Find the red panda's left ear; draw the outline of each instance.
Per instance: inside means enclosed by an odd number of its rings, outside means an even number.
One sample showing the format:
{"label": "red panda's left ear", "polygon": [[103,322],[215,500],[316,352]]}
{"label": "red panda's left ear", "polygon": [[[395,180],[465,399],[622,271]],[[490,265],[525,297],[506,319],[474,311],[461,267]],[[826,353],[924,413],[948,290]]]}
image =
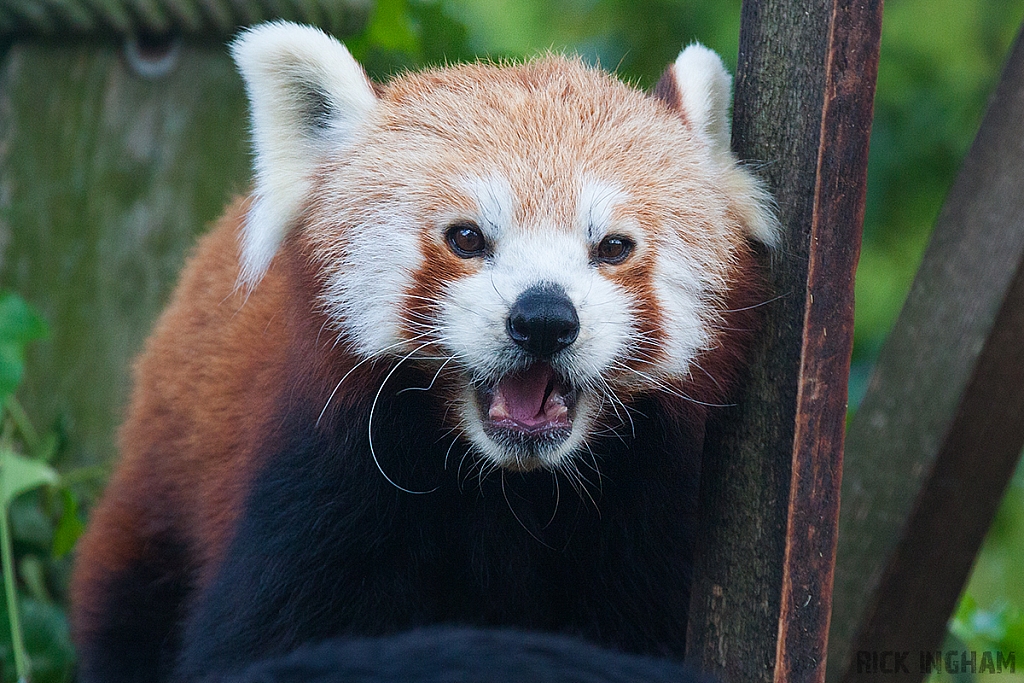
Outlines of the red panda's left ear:
{"label": "red panda's left ear", "polygon": [[732,79],[718,55],[713,51],[695,42],[683,50],[675,62],[669,65],[655,88],[654,96],[664,101],[678,112],[695,132],[705,139],[715,153],[728,153],[730,146],[730,126],[728,113],[731,100]]}
{"label": "red panda's left ear", "polygon": [[310,191],[314,172],[324,157],[351,143],[363,121],[370,115],[377,101],[372,85],[361,67],[340,42],[313,27],[278,21],[257,26],[240,34],[230,46],[232,55],[243,77],[250,102],[255,173],[254,201],[246,217],[241,244],[241,281],[252,287],[263,275],[288,230],[297,218]]}
{"label": "red panda's left ear", "polygon": [[731,97],[732,79],[718,55],[702,45],[692,44],[682,51],[675,62],[669,65],[654,90],[653,96],[663,101],[676,112],[705,144],[723,171],[720,181],[723,188],[730,197],[735,213],[739,215],[748,236],[771,247],[779,246],[782,238],[782,231],[772,209],[773,202],[761,181],[739,163],[731,151],[731,126],[729,116]]}

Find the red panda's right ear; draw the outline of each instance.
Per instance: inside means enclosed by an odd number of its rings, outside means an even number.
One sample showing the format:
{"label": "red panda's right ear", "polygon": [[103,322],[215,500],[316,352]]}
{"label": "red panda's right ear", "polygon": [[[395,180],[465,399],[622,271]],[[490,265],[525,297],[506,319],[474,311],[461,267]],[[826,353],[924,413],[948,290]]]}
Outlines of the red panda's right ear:
{"label": "red panda's right ear", "polygon": [[345,145],[376,105],[376,96],[365,72],[341,43],[316,28],[280,21],[260,25],[241,33],[230,46],[231,53],[244,80],[251,110],[255,173],[254,201],[246,218],[241,245],[241,283],[251,287],[262,277],[286,233],[296,219],[311,188],[313,174],[320,161],[327,155]]}

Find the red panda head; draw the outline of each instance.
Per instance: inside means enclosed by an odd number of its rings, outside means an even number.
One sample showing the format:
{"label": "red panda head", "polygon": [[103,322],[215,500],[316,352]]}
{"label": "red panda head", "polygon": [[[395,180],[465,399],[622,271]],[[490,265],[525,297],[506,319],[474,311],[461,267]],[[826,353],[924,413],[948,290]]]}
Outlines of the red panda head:
{"label": "red panda head", "polygon": [[668,70],[652,97],[576,60],[555,56],[515,65],[472,64],[403,75],[377,90],[342,45],[316,29],[276,22],[247,31],[231,46],[251,98],[257,184],[241,243],[242,284],[255,287],[285,235],[297,230],[319,274],[319,301],[341,340],[356,356],[422,364],[435,374],[432,389],[448,403],[447,418],[486,463],[513,469],[562,468],[611,423],[628,425],[630,404],[637,396],[662,392],[684,396],[702,355],[723,342],[723,311],[751,239],[774,245],[779,232],[764,189],[730,152],[727,110],[732,82],[716,54],[698,45],[688,47]]}

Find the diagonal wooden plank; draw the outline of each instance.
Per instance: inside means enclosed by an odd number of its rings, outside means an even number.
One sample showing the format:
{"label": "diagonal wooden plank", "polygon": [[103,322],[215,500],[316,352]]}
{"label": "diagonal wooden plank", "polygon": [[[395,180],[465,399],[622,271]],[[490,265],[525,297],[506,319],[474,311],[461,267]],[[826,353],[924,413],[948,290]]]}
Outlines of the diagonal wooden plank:
{"label": "diagonal wooden plank", "polygon": [[830,650],[829,681],[857,680],[857,651],[907,651],[910,664],[898,679],[907,682],[919,675],[919,651],[938,648],[948,619],[1024,444],[1024,39],[1018,36],[987,114],[942,211],[907,302],[881,354],[867,395],[849,429]]}
{"label": "diagonal wooden plank", "polygon": [[688,637],[688,658],[729,681],[823,681],[837,521],[847,377],[852,343],[853,277],[859,249],[866,177],[867,153],[881,26],[881,0],[770,1],[744,2],[734,124],[734,145],[741,157],[763,161],[762,171],[776,197],[787,236],[783,250],[771,258],[770,279],[778,300],[766,307],[766,321],[745,390],[737,405],[709,428],[702,481],[701,522]]}

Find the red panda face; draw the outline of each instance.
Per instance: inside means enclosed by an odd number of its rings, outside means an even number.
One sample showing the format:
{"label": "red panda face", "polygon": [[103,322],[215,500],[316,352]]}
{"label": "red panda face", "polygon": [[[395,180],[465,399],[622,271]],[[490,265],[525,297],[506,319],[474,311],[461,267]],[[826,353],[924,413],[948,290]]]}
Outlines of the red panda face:
{"label": "red panda face", "polygon": [[750,237],[773,244],[778,233],[762,189],[728,152],[728,78],[717,57],[700,46],[688,48],[668,71],[669,86],[661,99],[637,91],[578,61],[554,56],[519,66],[468,65],[400,77],[375,93],[342,46],[314,30],[280,23],[246,33],[233,47],[252,97],[257,155],[257,189],[242,248],[243,279],[254,287],[286,229],[299,229],[320,274],[319,299],[341,341],[360,357],[423,365],[432,375],[431,390],[447,405],[446,418],[487,464],[518,470],[564,467],[602,433],[629,431],[631,402],[639,395],[664,393],[683,397],[703,354],[719,342],[724,304]]}

